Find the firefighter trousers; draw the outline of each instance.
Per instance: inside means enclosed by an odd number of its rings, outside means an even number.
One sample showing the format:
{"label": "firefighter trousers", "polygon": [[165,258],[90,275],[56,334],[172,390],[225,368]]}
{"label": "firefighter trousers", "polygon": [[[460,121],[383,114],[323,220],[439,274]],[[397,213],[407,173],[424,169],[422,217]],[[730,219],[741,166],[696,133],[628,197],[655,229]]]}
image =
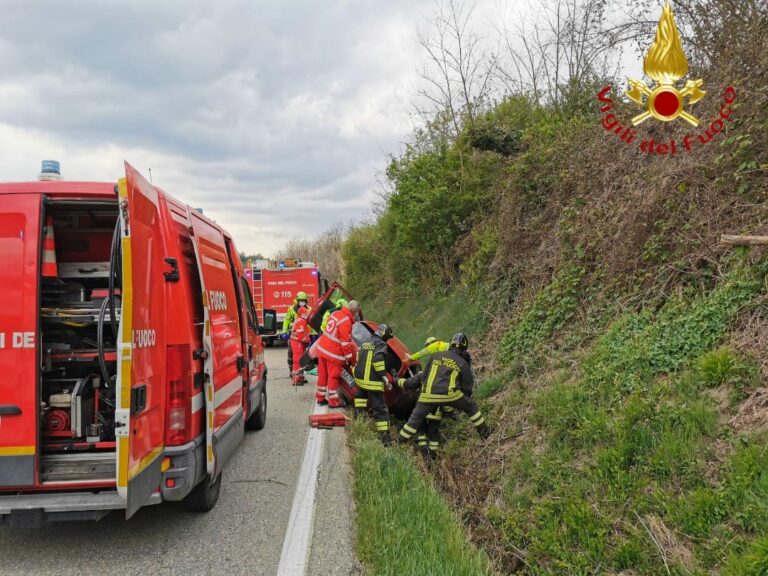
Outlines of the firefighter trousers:
{"label": "firefighter trousers", "polygon": [[442,413],[445,407],[438,405],[434,405],[432,410],[426,417],[423,424],[418,430],[417,441],[420,450],[423,452],[427,450],[432,453],[438,453],[440,446],[440,427],[442,420]]}
{"label": "firefighter trousers", "polygon": [[356,396],[354,401],[355,413],[360,414],[366,410],[368,402],[370,399],[372,413],[375,423],[377,431],[385,433],[389,431],[389,414],[383,391],[366,390],[358,385]]}
{"label": "firefighter trousers", "polygon": [[403,427],[400,432],[398,440],[402,442],[409,440],[420,430],[436,407],[447,406],[463,411],[469,416],[471,422],[480,433],[487,427],[484,426],[485,420],[475,400],[467,396],[463,396],[455,400],[451,401],[433,403],[417,402],[417,403],[408,421]]}

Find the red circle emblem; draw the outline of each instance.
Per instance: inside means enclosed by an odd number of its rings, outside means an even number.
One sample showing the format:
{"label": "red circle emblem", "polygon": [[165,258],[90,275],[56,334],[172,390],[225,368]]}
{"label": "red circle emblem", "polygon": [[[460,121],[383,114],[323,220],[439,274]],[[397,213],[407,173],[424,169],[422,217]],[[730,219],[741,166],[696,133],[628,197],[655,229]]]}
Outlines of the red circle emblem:
{"label": "red circle emblem", "polygon": [[653,102],[653,108],[660,116],[667,117],[673,117],[679,112],[681,105],[680,98],[676,92],[666,90],[657,94]]}

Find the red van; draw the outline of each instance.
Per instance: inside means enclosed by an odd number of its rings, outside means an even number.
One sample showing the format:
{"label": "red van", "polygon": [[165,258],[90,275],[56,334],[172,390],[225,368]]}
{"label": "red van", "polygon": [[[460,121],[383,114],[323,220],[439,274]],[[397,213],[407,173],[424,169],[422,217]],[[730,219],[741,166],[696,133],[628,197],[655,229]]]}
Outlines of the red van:
{"label": "red van", "polygon": [[256,316],[237,251],[230,235],[214,222],[155,187],[126,162],[125,176],[116,184],[58,181],[0,184],[0,414],[0,519],[17,527],[66,520],[98,519],[113,509],[124,509],[128,519],[142,506],[167,500],[182,501],[192,510],[209,511],[217,501],[224,467],[244,437],[244,428],[262,429],[266,418],[266,370]]}

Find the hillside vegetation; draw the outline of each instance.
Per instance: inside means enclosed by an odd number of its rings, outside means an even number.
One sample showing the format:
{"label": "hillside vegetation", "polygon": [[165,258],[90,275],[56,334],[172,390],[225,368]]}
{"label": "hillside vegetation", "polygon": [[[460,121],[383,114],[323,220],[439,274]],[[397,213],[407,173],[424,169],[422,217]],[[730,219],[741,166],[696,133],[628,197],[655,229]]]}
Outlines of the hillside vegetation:
{"label": "hillside vegetation", "polygon": [[723,133],[677,157],[647,155],[603,129],[596,93],[612,83],[617,116],[626,120],[639,112],[634,104],[618,101],[624,82],[594,71],[584,75],[555,101],[520,89],[461,113],[458,132],[450,132],[451,114],[437,114],[417,132],[403,154],[393,158],[386,173],[389,189],[374,221],[352,228],[343,246],[345,283],[374,320],[388,320],[413,348],[427,335],[446,337],[456,329],[468,329],[481,377],[478,393],[495,433],[481,445],[464,419],[447,427],[447,451],[430,472],[475,542],[504,574],[768,574],[768,257],[764,248],[734,249],[719,244],[720,234],[768,234],[768,8],[760,1],[674,2],[685,37],[692,78],[703,77],[708,96],[691,109],[703,122],[697,130],[682,122],[648,122],[637,128],[639,138],[683,142],[686,135],[702,133],[719,114],[727,86],[734,87],[738,98]]}

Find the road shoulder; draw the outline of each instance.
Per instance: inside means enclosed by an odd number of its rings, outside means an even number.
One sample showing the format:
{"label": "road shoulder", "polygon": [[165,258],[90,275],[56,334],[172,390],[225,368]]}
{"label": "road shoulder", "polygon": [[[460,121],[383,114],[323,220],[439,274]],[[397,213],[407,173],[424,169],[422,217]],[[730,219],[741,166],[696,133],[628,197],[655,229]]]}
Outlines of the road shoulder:
{"label": "road shoulder", "polygon": [[352,488],[351,460],[345,428],[335,428],[323,432],[326,436],[318,482],[313,539],[310,555],[309,576],[348,576],[364,573],[355,556],[355,512]]}

